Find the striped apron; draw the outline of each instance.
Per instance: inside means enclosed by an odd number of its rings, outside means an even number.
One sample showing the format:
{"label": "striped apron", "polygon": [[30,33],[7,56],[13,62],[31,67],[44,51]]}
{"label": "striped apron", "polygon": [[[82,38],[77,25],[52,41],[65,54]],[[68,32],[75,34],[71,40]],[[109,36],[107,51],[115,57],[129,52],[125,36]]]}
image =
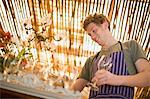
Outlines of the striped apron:
{"label": "striped apron", "polygon": [[[133,99],[134,93],[134,87],[122,86],[121,86],[105,85],[107,84],[99,86],[99,91],[90,90],[90,93],[89,98],[92,99]],[[110,70],[109,71],[114,74],[119,75],[129,75],[129,73],[128,73],[124,58],[123,47],[122,49],[122,44],[119,42],[121,46],[121,51],[112,53],[110,55],[112,58],[112,64],[113,64]],[[92,68],[93,74],[94,72],[94,75],[97,70],[97,65],[95,65],[94,68],[93,70]],[[98,64],[97,63],[100,58],[100,57],[98,58],[97,56],[97,58],[93,60],[94,62],[94,63]]]}

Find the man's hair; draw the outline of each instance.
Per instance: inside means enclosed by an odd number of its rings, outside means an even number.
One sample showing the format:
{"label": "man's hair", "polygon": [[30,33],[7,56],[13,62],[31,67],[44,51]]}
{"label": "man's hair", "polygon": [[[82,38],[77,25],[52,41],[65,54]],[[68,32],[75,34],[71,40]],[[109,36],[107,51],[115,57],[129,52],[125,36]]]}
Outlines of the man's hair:
{"label": "man's hair", "polygon": [[87,26],[91,23],[96,23],[94,24],[99,25],[105,22],[106,20],[108,23],[108,27],[110,31],[110,23],[108,19],[106,18],[107,17],[102,14],[95,13],[94,15],[90,14],[90,15],[86,17],[83,23],[83,29],[86,30]]}

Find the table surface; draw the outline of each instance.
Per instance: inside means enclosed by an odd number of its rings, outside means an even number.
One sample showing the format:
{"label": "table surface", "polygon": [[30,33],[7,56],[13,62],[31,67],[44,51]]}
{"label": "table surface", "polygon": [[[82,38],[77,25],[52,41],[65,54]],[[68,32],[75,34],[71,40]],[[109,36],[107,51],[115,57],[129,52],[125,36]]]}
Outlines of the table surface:
{"label": "table surface", "polygon": [[0,87],[2,91],[3,89],[3,92],[9,91],[18,93],[33,97],[45,98],[48,99],[46,98],[51,99],[74,99],[72,98],[76,99],[76,98],[71,96],[67,96],[67,97],[62,94],[50,92],[48,91],[44,91],[33,88],[28,87],[24,86],[11,83],[4,81],[0,81]]}

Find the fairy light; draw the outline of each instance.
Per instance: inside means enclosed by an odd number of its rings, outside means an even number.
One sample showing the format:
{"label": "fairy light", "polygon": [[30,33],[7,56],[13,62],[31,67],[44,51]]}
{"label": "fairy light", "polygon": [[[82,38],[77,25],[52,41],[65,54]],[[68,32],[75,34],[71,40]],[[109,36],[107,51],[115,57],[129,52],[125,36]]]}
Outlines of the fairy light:
{"label": "fairy light", "polygon": [[15,29],[14,31],[14,25],[11,23],[13,23],[13,19],[10,13],[11,12],[8,12],[9,16],[7,17],[9,17],[9,21],[11,26],[10,26],[12,30],[11,33],[13,34],[13,38],[16,40],[17,40],[17,36],[15,32],[14,33]]}
{"label": "fairy light", "polygon": [[[149,27],[150,17],[147,17],[148,19],[147,18],[148,22],[145,22],[145,29],[143,38],[145,38],[146,38],[146,39],[145,42],[148,42],[149,38],[147,36],[147,39],[146,37],[147,32],[150,36],[150,32],[149,31],[150,31]],[[143,48],[145,49],[147,44],[148,43],[144,43],[143,41],[142,45],[143,43]],[[144,41],[144,39],[142,40]],[[147,31],[148,30],[148,33]]]}
{"label": "fairy light", "polygon": [[109,0],[105,0],[104,8],[103,11],[106,16],[107,16],[107,12],[106,14],[108,8],[107,7],[107,1]]}
{"label": "fairy light", "polygon": [[88,39],[89,37],[86,33],[84,37],[85,37],[85,43],[84,44],[85,48],[83,49],[85,57],[87,55],[86,51],[87,52],[89,48],[89,46],[88,45],[90,41],[90,39]]}
{"label": "fairy light", "polygon": [[6,20],[3,18],[5,18],[3,12],[5,12],[1,9],[4,9],[5,10],[3,5],[2,0],[0,2],[1,6],[0,7],[0,11],[1,15],[2,15],[0,19],[3,27],[5,31],[6,29],[6,24],[2,23],[5,21],[2,20]]}
{"label": "fairy light", "polygon": [[[131,21],[130,19],[131,22],[129,23],[133,25],[131,26],[134,26],[134,20],[133,22],[134,18],[133,16],[134,16],[132,13],[132,11],[135,7],[135,3],[136,2],[132,1],[133,3],[133,7],[132,5],[133,8],[131,10]],[[129,40],[131,40],[133,35],[133,32],[132,32],[134,29],[132,27],[132,29],[130,33],[130,37]],[[132,21],[133,23],[131,23]],[[133,18],[132,19],[132,17],[133,17]]]}
{"label": "fairy light", "polygon": [[[116,8],[117,2],[115,2],[114,7],[115,7],[113,12],[114,12],[112,16],[112,19],[110,23],[110,27],[114,27],[112,26],[116,25],[115,22],[115,18]],[[116,29],[112,29],[112,34],[116,39],[115,35],[116,33]]]}
{"label": "fairy light", "polygon": [[[4,22],[6,22],[2,20],[5,20],[3,16],[1,16],[0,20],[2,24],[2,26],[5,32],[7,29],[6,23],[5,25]],[[2,10],[1,9],[1,11],[2,11]]]}
{"label": "fairy light", "polygon": [[[57,14],[55,13],[53,13],[53,22],[54,26],[57,26],[57,16],[56,18]],[[54,12],[56,12],[56,9],[54,9]],[[55,31],[54,32],[58,31],[55,29],[54,29]]]}
{"label": "fairy light", "polygon": [[89,51],[90,49],[91,48],[87,45],[90,44],[90,46],[92,42],[91,37],[86,34],[86,45],[87,43],[86,47],[86,51]]}
{"label": "fairy light", "polygon": [[[122,24],[123,24],[123,18],[124,16],[121,15],[124,13],[124,8],[123,8],[123,5],[126,5],[126,4],[122,4],[127,2],[123,2],[123,0],[120,5],[120,9],[121,9],[120,11],[120,16],[119,16],[120,17],[120,23],[119,23],[120,25],[119,25],[118,33],[120,34],[118,35],[118,40],[123,41],[120,39],[122,34],[123,35],[122,29],[123,29]],[[121,8],[122,8],[122,9]],[[121,10],[122,10],[122,11]]]}
{"label": "fairy light", "polygon": [[42,6],[43,4],[42,8],[43,6],[43,12],[45,16],[48,12],[49,11],[45,9],[47,9],[47,3],[45,6],[44,2],[46,1],[42,1]]}
{"label": "fairy light", "polygon": [[87,46],[86,42],[87,44],[86,39],[86,34],[82,34],[84,35],[83,38],[84,36],[83,41],[83,49],[84,51],[87,47]]}
{"label": "fairy light", "polygon": [[[96,6],[95,6],[97,3],[97,1],[95,0],[95,3],[93,3],[93,7],[94,7],[93,13],[97,13],[98,5],[96,10]],[[81,15],[81,14],[80,13],[80,15]]]}
{"label": "fairy light", "polygon": [[[21,8],[19,9],[20,11],[20,16],[21,14],[23,19],[24,18],[26,17],[26,13],[24,12],[26,12],[24,8],[24,2],[23,4],[21,0],[20,2],[20,6],[19,4],[17,5]],[[19,1],[18,0],[18,2],[19,2]]]}
{"label": "fairy light", "polygon": [[109,12],[111,5],[110,7],[111,3],[111,0],[107,0],[109,1],[105,0],[109,3],[107,3],[106,13],[107,17]]}
{"label": "fairy light", "polygon": [[124,11],[123,22],[122,31],[121,35],[121,39],[119,40],[124,41],[123,34],[124,36],[125,30],[125,29],[127,21],[128,9],[129,5],[128,2],[124,2],[128,4],[127,5],[124,9],[125,13]]}
{"label": "fairy light", "polygon": [[137,25],[139,25],[135,23],[138,22],[139,18],[138,15],[138,11],[139,12],[137,8],[139,7],[139,2],[137,2],[137,4],[134,16],[137,16],[138,18],[134,17],[133,22],[133,24],[134,28],[132,28],[133,36],[132,40],[133,39],[135,39],[135,38],[136,32],[135,34],[136,31],[135,30],[137,29]]}
{"label": "fairy light", "polygon": [[15,27],[12,23],[13,23],[13,21],[9,10],[8,12],[8,20],[10,23],[10,27],[11,31],[10,32],[14,34],[16,34]]}
{"label": "fairy light", "polygon": [[11,15],[9,10],[8,9],[7,16],[9,17],[7,17],[10,29],[9,32],[12,32],[10,33],[14,32],[12,29],[12,23],[9,22],[11,21],[10,18]]}
{"label": "fairy light", "polygon": [[[8,21],[10,23],[9,26],[10,24],[9,28],[10,26],[9,30],[5,29],[8,31],[9,31],[15,36],[14,34],[15,30],[14,29],[14,25],[12,25],[13,21],[12,23],[12,17],[10,12],[10,8],[8,6],[8,2],[6,0],[6,4],[8,8],[7,15],[8,13],[8,20],[5,20],[6,23]],[[16,38],[16,40],[17,40],[17,39]],[[10,48],[9,47],[9,49],[10,49]]]}
{"label": "fairy light", "polygon": [[[22,18],[24,18],[25,17],[23,11],[21,10],[23,10],[21,2],[17,1],[14,1],[15,6],[14,7],[16,6],[16,12],[20,12],[15,14],[18,14],[18,17]],[[18,19],[19,19],[20,18],[18,18]]]}
{"label": "fairy light", "polygon": [[[142,7],[142,2],[139,3],[141,4],[140,9],[142,9],[142,12],[141,10],[141,14],[139,15],[143,15],[144,11],[144,8],[143,10]],[[139,26],[137,28],[138,30],[136,31],[142,32],[140,30],[140,26],[142,25],[137,25]],[[139,24],[142,24],[141,23],[142,21],[142,17],[140,17],[139,22]],[[140,37],[139,35],[137,40],[140,44]],[[145,2],[144,4],[143,8],[145,6]]]}
{"label": "fairy light", "polygon": [[[7,31],[6,30],[10,31],[10,28],[8,24],[6,12],[5,14],[6,11],[3,3],[1,0],[1,4],[3,4],[1,6],[3,10],[0,10],[3,12],[2,16],[3,14],[2,18],[3,17],[5,24],[5,29],[3,30]],[[7,1],[6,0],[6,2],[7,2]]]}
{"label": "fairy light", "polygon": [[135,29],[134,29],[136,33],[135,32],[134,35],[134,39],[135,37],[137,34],[135,34],[138,32],[139,28],[140,24],[139,26],[141,13],[139,12],[141,12],[142,4],[143,3],[138,2],[139,10],[137,10],[137,16],[136,20],[138,23],[139,24],[135,24]]}
{"label": "fairy light", "polygon": [[[14,12],[16,18],[17,24],[19,24],[19,22],[18,21],[20,17],[21,19],[21,15],[17,12],[19,12],[19,7],[17,3],[16,1],[16,4],[13,0],[12,3],[14,10],[15,14]],[[20,34],[22,34],[20,29],[17,33],[15,32],[14,32],[16,36],[18,34],[20,36],[21,36],[22,39],[22,35]],[[14,30],[14,26],[13,29]],[[19,26],[20,25],[18,25],[18,26]],[[17,29],[18,29],[18,28],[17,27]],[[19,42],[18,41],[18,43],[19,43]]]}
{"label": "fairy light", "polygon": [[100,13],[102,13],[103,8],[104,4],[104,0],[99,1],[101,2],[100,5],[101,3],[100,9]]}
{"label": "fairy light", "polygon": [[[92,14],[92,12],[94,8],[94,6],[93,6],[93,2],[91,1],[91,3],[89,3],[90,6],[88,6],[88,8],[90,11],[89,11],[90,12],[89,14]],[[90,7],[91,7],[91,8]]]}
{"label": "fairy light", "polygon": [[[88,3],[84,3],[84,4],[83,8],[85,8],[86,8],[87,4]],[[84,15],[84,17],[86,13],[86,9],[84,9],[83,10]],[[83,5],[83,4],[82,3],[82,5]]]}
{"label": "fairy light", "polygon": [[30,13],[29,10],[30,12],[29,7],[27,1],[28,0],[25,0],[25,2],[26,10],[25,10],[27,14],[27,17],[30,17]]}
{"label": "fairy light", "polygon": [[[144,40],[143,38],[142,40],[142,34],[144,33],[141,33],[140,40],[140,42],[138,43],[143,44]],[[149,7],[148,4],[145,4],[145,8],[148,8]],[[144,17],[146,13],[144,9],[144,11],[143,15]],[[143,20],[142,17],[141,20]],[[144,23],[143,26],[144,27]],[[145,21],[144,20],[144,22],[145,22]],[[145,28],[143,28],[143,29],[144,29]],[[143,31],[143,30],[142,29],[142,31]]]}
{"label": "fairy light", "polygon": [[[128,16],[127,15],[129,10],[128,9],[129,8],[129,1],[127,2],[127,7],[126,7],[127,8],[125,13],[125,18],[127,22],[125,22],[125,19],[123,23],[124,23],[123,25],[124,26],[124,28],[123,28],[123,33],[125,33],[125,35],[124,38],[122,37],[122,41],[124,39],[125,42],[127,40],[128,30],[129,30],[129,21],[127,19]],[[125,29],[125,25],[126,25],[126,29]],[[126,24],[125,23],[126,23]]]}
{"label": "fairy light", "polygon": [[[15,11],[16,21],[17,21],[16,24],[17,28],[18,26],[17,31],[18,29],[17,33],[21,38],[22,41],[24,38],[24,34],[24,33],[26,33],[21,30],[21,26],[19,24],[21,23],[19,21],[22,17],[23,19],[23,15],[25,18],[25,14],[23,10],[22,4],[20,5],[19,6],[19,1],[15,1],[17,2],[14,2],[14,8],[16,9]],[[18,12],[19,12],[19,13],[18,14]]]}
{"label": "fairy light", "polygon": [[118,41],[119,39],[119,37],[121,33],[120,32],[120,25],[122,21],[120,20],[122,19],[120,19],[123,8],[123,1],[121,0],[121,3],[119,8],[117,20],[116,27],[116,31],[115,36]]}

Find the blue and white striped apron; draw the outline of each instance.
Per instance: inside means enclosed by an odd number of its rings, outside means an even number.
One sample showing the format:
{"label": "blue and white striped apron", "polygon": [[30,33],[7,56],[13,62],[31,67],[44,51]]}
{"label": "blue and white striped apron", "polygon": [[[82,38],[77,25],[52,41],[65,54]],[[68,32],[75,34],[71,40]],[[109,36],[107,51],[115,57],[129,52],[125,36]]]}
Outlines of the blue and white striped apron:
{"label": "blue and white striped apron", "polygon": [[[96,91],[90,90],[90,93],[89,98],[92,99],[133,99],[134,93],[134,87],[122,86],[116,86],[108,85],[104,84],[106,85],[99,86],[99,91]],[[121,43],[120,42],[121,48],[122,50],[118,52],[115,52],[111,54],[112,60],[112,64],[113,64],[110,70],[109,71],[114,74],[119,75],[129,75],[128,70],[127,72],[127,67],[125,63],[124,55]],[[97,71],[93,69],[94,74]],[[99,59],[98,57],[97,61]]]}

